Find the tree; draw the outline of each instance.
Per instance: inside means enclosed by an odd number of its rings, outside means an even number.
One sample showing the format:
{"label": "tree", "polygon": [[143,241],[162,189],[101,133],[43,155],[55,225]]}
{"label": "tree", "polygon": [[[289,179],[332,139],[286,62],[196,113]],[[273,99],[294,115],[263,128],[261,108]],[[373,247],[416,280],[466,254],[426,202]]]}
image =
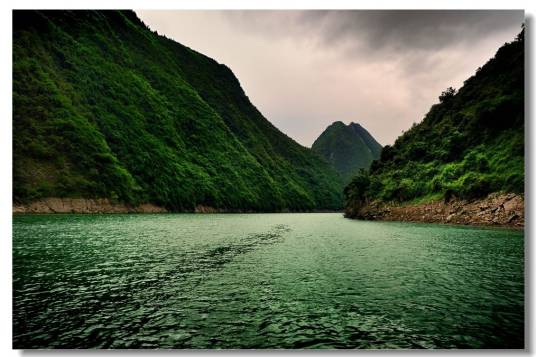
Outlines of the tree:
{"label": "tree", "polygon": [[456,93],[456,89],[452,87],[448,87],[445,91],[443,91],[439,97],[440,102],[443,103],[454,97]]}
{"label": "tree", "polygon": [[365,169],[361,169],[358,174],[354,177],[349,185],[344,189],[344,193],[346,198],[346,207],[359,207],[366,202],[367,198],[366,194],[369,188],[370,183],[370,179],[369,174]]}

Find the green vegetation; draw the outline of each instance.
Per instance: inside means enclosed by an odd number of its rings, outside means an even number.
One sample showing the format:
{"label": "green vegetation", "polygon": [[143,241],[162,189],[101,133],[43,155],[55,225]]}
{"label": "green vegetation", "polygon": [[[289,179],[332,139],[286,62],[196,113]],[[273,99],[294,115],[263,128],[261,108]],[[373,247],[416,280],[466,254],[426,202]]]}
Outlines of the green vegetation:
{"label": "green vegetation", "polygon": [[393,146],[384,146],[379,160],[373,162],[369,172],[361,171],[345,189],[346,205],[354,208],[370,200],[395,201],[404,202],[415,200],[459,197],[468,199],[480,197],[498,191],[522,193],[524,189],[524,29],[514,41],[501,47],[493,58],[464,83],[458,92],[450,88],[441,94],[439,103],[433,106],[421,123],[414,126],[398,138]]}
{"label": "green vegetation", "polygon": [[14,11],[13,58],[13,188],[15,201],[24,202],[46,197],[104,197],[132,204],[150,202],[178,211],[189,211],[199,204],[220,208],[272,211],[283,210],[336,209],[342,205],[342,186],[338,174],[314,153],[298,144],[271,125],[251,103],[230,69],[203,55],[151,31],[130,11]]}
{"label": "green vegetation", "polygon": [[317,139],[312,146],[312,150],[316,152],[332,164],[343,179],[344,183],[349,183],[352,177],[356,175],[360,169],[368,169],[373,161],[379,158],[382,147],[370,134],[368,131],[358,124],[353,122],[348,125],[338,121],[330,125],[326,129]]}

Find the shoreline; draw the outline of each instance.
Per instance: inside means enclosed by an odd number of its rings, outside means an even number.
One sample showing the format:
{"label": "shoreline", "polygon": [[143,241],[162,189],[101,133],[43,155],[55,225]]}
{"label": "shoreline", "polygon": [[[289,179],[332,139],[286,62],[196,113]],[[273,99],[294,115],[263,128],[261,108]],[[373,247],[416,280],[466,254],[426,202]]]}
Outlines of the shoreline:
{"label": "shoreline", "polygon": [[346,208],[345,217],[352,219],[411,222],[416,222],[497,227],[524,228],[525,224],[524,199],[523,195],[511,193],[493,193],[482,199],[468,200],[455,199],[448,202],[442,201],[435,201],[423,203],[390,203],[375,201],[356,209]]}
{"label": "shoreline", "polygon": [[81,214],[104,213],[165,213],[169,211],[162,207],[149,203],[145,203],[135,206],[117,202],[113,202],[106,198],[97,198],[93,199],[79,198],[65,198],[51,197],[33,201],[28,203],[12,203],[12,214],[67,214],[72,213]]}
{"label": "shoreline", "polygon": [[190,211],[171,211],[151,203],[145,203],[135,206],[117,202],[113,202],[106,198],[87,199],[83,198],[60,198],[54,197],[37,200],[25,204],[19,203],[13,203],[12,214],[127,214],[184,213],[205,214],[240,213],[344,213],[344,217],[352,219],[406,222],[415,222],[462,225],[501,227],[523,229],[525,224],[524,209],[524,196],[516,194],[493,193],[484,198],[475,200],[469,200],[434,201],[422,203],[401,203],[372,201],[356,210],[348,208],[344,211],[340,210],[314,210],[294,211],[290,210],[270,211],[260,211],[214,208],[209,206],[199,205]]}
{"label": "shoreline", "polygon": [[118,202],[113,202],[106,198],[97,198],[93,199],[81,198],[65,198],[51,197],[33,201],[28,203],[13,203],[12,208],[12,214],[125,214],[183,213],[207,214],[228,213],[339,213],[344,214],[343,210],[327,210],[322,209],[306,210],[301,211],[284,209],[279,211],[262,211],[216,208],[203,205],[197,205],[194,210],[184,211],[171,211],[163,207],[150,203],[145,203],[135,206],[125,204]]}

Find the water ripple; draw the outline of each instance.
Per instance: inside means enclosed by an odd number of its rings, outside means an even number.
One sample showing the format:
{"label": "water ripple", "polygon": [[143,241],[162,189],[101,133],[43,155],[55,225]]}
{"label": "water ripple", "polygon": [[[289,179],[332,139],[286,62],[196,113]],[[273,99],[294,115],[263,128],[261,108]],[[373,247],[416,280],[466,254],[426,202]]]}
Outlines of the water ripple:
{"label": "water ripple", "polygon": [[523,233],[517,231],[432,225],[350,221],[335,214],[215,215],[115,215],[15,216],[13,227],[13,341],[16,348],[386,348],[523,348],[524,277]]}

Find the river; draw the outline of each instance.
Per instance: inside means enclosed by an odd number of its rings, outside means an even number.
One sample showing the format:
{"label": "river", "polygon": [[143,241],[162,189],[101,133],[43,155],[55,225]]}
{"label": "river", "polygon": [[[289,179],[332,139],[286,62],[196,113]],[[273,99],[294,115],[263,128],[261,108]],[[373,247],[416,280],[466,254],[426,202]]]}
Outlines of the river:
{"label": "river", "polygon": [[345,219],[337,213],[287,214],[13,215],[13,343],[15,348],[371,348],[524,348],[524,231],[429,224],[361,221]]}

